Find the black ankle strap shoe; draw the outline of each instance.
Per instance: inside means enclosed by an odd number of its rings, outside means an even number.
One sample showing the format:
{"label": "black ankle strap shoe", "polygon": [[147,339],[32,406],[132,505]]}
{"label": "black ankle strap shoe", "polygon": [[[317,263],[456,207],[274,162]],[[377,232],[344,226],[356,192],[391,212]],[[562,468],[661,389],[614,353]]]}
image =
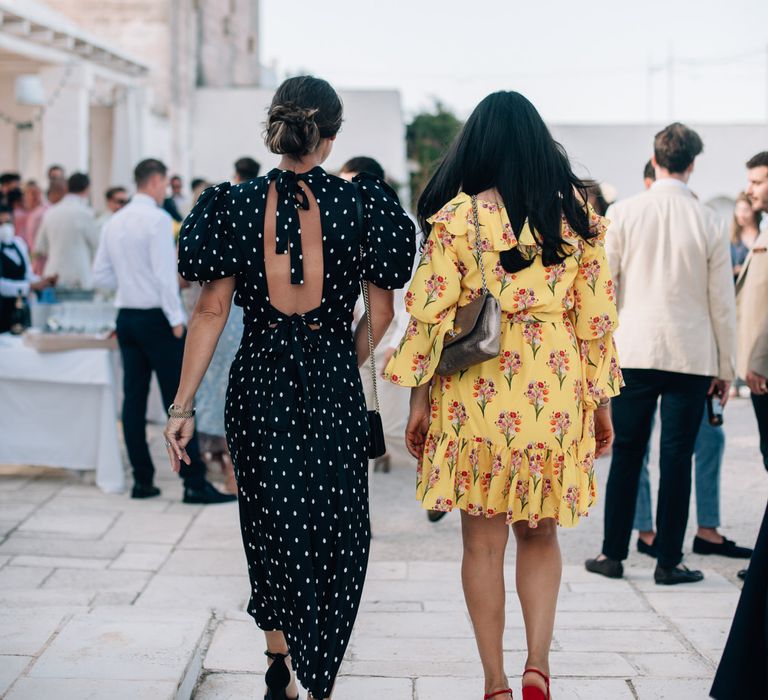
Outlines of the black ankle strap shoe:
{"label": "black ankle strap shoe", "polygon": [[268,689],[264,700],[299,700],[298,694],[295,698],[287,698],[286,690],[291,681],[291,672],[287,665],[286,660],[289,654],[276,653],[265,651],[265,655],[271,659],[273,663],[269,666],[265,675],[265,682]]}

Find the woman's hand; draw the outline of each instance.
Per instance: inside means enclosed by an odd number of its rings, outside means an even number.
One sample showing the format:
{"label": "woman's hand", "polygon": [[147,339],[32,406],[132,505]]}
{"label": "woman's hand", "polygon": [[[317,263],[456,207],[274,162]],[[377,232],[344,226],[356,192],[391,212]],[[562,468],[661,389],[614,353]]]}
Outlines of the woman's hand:
{"label": "woman's hand", "polygon": [[194,434],[194,418],[169,418],[165,429],[163,433],[170,460],[172,470],[176,473],[180,472],[180,467],[182,460],[186,465],[191,465],[191,460],[185,449]]}
{"label": "woman's hand", "polygon": [[423,385],[412,390],[410,404],[410,412],[406,430],[406,446],[410,454],[418,460],[422,460],[425,441],[429,426],[430,417],[429,396],[429,385]]}
{"label": "woman's hand", "polygon": [[604,408],[599,408],[595,411],[594,416],[596,447],[595,458],[598,458],[609,452],[612,446],[614,438],[614,434],[611,415],[609,406]]}

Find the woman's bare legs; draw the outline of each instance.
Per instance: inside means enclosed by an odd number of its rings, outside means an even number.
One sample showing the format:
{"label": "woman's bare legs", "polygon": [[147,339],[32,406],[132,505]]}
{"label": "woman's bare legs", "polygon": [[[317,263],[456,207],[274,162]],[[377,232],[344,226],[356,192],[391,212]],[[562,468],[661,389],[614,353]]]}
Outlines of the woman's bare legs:
{"label": "woman's bare legs", "polygon": [[[521,605],[526,631],[528,654],[525,667],[535,667],[549,676],[549,657],[562,570],[562,563],[555,521],[549,518],[540,521],[537,528],[530,528],[527,522],[514,523],[513,528],[517,543],[516,572],[517,592]],[[544,680],[534,674],[525,674],[524,685],[535,685],[545,690]]]}
{"label": "woman's bare legs", "polygon": [[[265,631],[266,645],[269,652],[273,653],[288,654],[289,651],[287,642],[282,631]],[[286,690],[286,695],[291,698],[298,697],[298,688],[296,683],[295,674],[291,673],[291,681]],[[292,669],[291,660],[290,655],[286,660],[289,669]],[[268,665],[272,665],[272,660],[268,658]]]}
{"label": "woman's bare legs", "polygon": [[[505,550],[509,535],[509,529],[503,516],[490,518],[469,515],[462,509],[461,514],[463,544],[462,581],[466,603],[472,622],[485,678],[485,692],[489,693],[511,687],[504,670],[503,647],[503,636],[505,624],[505,591],[503,570]],[[509,700],[507,696],[498,696],[498,700]]]}

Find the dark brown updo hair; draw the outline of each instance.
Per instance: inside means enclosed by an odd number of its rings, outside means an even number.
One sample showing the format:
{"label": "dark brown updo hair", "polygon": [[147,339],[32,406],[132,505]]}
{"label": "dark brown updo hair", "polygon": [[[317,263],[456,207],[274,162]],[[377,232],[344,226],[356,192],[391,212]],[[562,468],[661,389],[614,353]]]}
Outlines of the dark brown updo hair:
{"label": "dark brown updo hair", "polygon": [[311,76],[299,76],[285,80],[277,89],[268,112],[265,134],[265,144],[270,151],[276,154],[284,154],[301,158],[315,150],[321,139],[335,136],[341,127],[343,108],[340,98],[332,87],[327,81]]}

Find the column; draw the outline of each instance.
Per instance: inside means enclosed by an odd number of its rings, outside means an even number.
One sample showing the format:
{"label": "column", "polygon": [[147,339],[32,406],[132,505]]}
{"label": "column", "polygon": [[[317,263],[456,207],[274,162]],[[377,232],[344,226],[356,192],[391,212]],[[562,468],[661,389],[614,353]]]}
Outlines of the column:
{"label": "column", "polygon": [[69,173],[76,171],[87,172],[89,164],[90,135],[90,93],[93,79],[90,67],[86,63],[73,66],[56,66],[41,70],[40,75],[46,90],[46,96],[48,100],[55,98],[46,108],[42,120],[42,157],[45,168],[53,163],[62,164]]}

